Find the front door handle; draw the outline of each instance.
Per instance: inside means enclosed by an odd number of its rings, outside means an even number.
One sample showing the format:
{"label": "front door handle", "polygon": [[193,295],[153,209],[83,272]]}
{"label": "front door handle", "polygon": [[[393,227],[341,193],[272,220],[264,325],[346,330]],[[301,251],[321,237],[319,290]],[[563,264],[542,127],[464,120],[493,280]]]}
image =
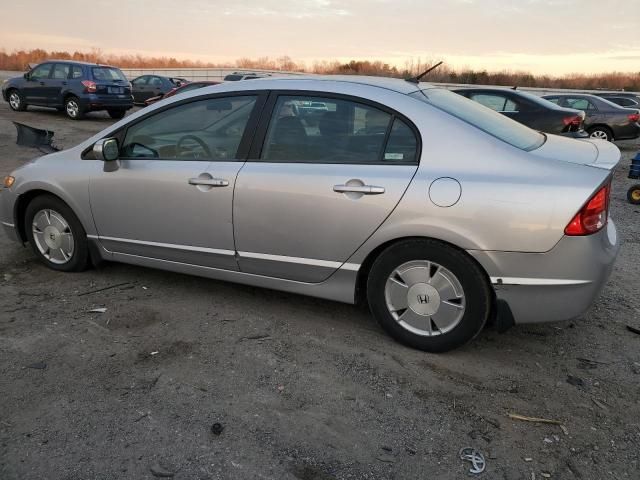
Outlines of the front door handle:
{"label": "front door handle", "polygon": [[380,186],[364,185],[333,185],[333,191],[339,193],[358,193],[366,195],[376,195],[385,193],[385,188]]}
{"label": "front door handle", "polygon": [[188,181],[189,184],[198,186],[199,185],[214,187],[225,187],[229,185],[229,183],[227,180],[219,178],[199,178],[190,178]]}

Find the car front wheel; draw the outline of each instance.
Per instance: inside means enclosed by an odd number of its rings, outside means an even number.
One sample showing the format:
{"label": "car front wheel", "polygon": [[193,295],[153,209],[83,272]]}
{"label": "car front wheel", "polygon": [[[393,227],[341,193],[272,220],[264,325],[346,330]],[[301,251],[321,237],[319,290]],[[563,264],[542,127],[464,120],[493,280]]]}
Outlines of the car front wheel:
{"label": "car front wheel", "polygon": [[12,110],[17,111],[25,111],[27,106],[22,95],[19,91],[14,89],[9,92],[8,99],[9,104]]}
{"label": "car front wheel", "polygon": [[51,195],[42,195],[32,200],[26,208],[25,219],[25,229],[29,243],[37,257],[47,266],[55,270],[66,271],[80,271],[85,270],[89,262],[89,251],[85,231],[77,217],[69,207],[60,199]]}
{"label": "car front wheel", "polygon": [[461,251],[435,240],[418,239],[400,242],[389,247],[378,257],[372,266],[367,283],[367,297],[373,315],[387,332],[398,341],[415,348],[430,352],[444,352],[461,346],[473,339],[482,330],[490,314],[491,294],[486,277],[476,263]]}

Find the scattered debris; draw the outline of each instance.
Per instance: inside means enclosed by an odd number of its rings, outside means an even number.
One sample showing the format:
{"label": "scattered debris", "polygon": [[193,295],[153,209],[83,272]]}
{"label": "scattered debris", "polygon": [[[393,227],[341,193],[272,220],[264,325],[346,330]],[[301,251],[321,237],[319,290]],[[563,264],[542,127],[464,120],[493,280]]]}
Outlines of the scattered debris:
{"label": "scattered debris", "polygon": [[593,403],[597,406],[603,410],[608,411],[608,407],[602,402],[596,399],[597,398],[592,398]]}
{"label": "scattered debris", "polygon": [[150,411],[145,412],[147,413],[143,413],[132,422],[135,423],[136,423],[149,416],[150,415]]}
{"label": "scattered debris", "polygon": [[144,290],[148,290],[148,287],[144,286],[142,286],[143,291]]}
{"label": "scattered debris", "polygon": [[53,145],[52,140],[54,135],[54,131],[45,130],[36,128],[17,122],[13,122],[17,132],[16,144],[22,146],[36,148],[44,153],[51,153],[61,150]]}
{"label": "scattered debris", "polygon": [[471,447],[465,447],[460,450],[459,456],[462,460],[470,462],[472,466],[469,471],[469,473],[477,475],[485,471],[486,463],[484,455],[478,451]]}
{"label": "scattered debris", "polygon": [[39,362],[38,362],[27,365],[26,368],[34,369],[43,370],[47,368],[47,364],[43,361]]}
{"label": "scattered debris", "polygon": [[640,374],[640,363],[636,362],[634,362],[631,367],[632,372],[635,374]]}
{"label": "scattered debris", "polygon": [[596,369],[601,362],[597,362],[589,359],[583,358],[577,358],[578,362],[577,368],[581,369],[586,370]]}
{"label": "scattered debris", "polygon": [[284,385],[278,385],[277,389],[279,393],[280,392],[283,392],[285,389]]}
{"label": "scattered debris", "polygon": [[392,452],[392,448],[388,446],[381,446],[381,449],[388,452]]}
{"label": "scattered debris", "polygon": [[158,351],[153,351],[149,354],[152,356],[156,355],[160,352]]}
{"label": "scattered debris", "polygon": [[583,387],[584,385],[584,380],[579,377],[569,375],[568,374],[566,382],[570,384],[579,387]]}
{"label": "scattered debris", "polygon": [[508,417],[512,419],[536,423],[541,423],[557,425],[561,425],[562,422],[556,420],[534,417],[530,417],[512,413],[508,413]]}
{"label": "scattered debris", "polygon": [[96,308],[88,311],[88,313],[105,313],[107,310],[107,308],[102,307],[100,308]]}
{"label": "scattered debris", "polygon": [[550,437],[545,437],[543,441],[544,443],[551,444],[554,442],[553,439],[549,438]]}
{"label": "scattered debris", "polygon": [[551,478],[551,474],[550,474],[546,472],[541,472],[541,476],[545,478]]}
{"label": "scattered debris", "polygon": [[633,333],[640,335],[640,328],[635,327],[630,325],[626,325],[627,330],[628,330]]}
{"label": "scattered debris", "polygon": [[257,340],[259,341],[271,338],[270,335],[266,334],[256,334],[258,335],[253,335],[242,337],[237,341],[240,342],[244,340]]}
{"label": "scattered debris", "polygon": [[166,478],[170,478],[175,476],[175,472],[174,472],[163,467],[158,463],[156,463],[150,467],[150,470],[153,476],[158,477]]}
{"label": "scattered debris", "polygon": [[211,430],[214,435],[219,435],[223,432],[224,428],[224,426],[220,423],[216,422],[211,426]]}
{"label": "scattered debris", "polygon": [[416,455],[417,451],[414,447],[406,446],[405,448],[406,452],[410,455]]}
{"label": "scattered debris", "polygon": [[4,281],[10,281],[13,277],[13,275],[9,273],[4,273],[3,276]]}
{"label": "scattered debris", "polygon": [[377,456],[376,459],[382,462],[387,463],[393,463],[395,462],[395,458],[391,455],[387,454],[384,454]]}
{"label": "scattered debris", "polygon": [[564,434],[564,435],[568,436],[569,435],[569,431],[568,430],[565,426],[561,424],[562,425],[559,425]]}
{"label": "scattered debris", "polygon": [[118,284],[112,285],[97,289],[84,292],[77,294],[77,296],[83,296],[92,294],[119,287],[123,286],[128,285],[131,283],[129,282],[124,282]]}
{"label": "scattered debris", "polygon": [[533,461],[533,458],[528,457],[524,458],[525,463],[526,462],[530,462]]}

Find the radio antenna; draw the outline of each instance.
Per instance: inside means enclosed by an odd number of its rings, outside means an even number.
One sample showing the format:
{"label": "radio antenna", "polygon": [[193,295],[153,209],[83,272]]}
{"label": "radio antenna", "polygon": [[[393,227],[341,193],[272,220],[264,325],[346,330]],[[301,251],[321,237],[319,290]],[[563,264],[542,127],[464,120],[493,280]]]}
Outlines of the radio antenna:
{"label": "radio antenna", "polygon": [[413,77],[405,79],[405,80],[409,82],[418,84],[425,75],[426,75],[440,66],[443,62],[444,61],[440,61],[423,72],[415,77]]}

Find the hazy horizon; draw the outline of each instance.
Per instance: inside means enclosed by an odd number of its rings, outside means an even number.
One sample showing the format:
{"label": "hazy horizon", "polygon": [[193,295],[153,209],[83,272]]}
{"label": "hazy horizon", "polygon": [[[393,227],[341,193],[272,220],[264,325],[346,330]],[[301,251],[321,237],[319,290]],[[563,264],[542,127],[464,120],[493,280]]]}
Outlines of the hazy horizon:
{"label": "hazy horizon", "polygon": [[[40,48],[51,50],[87,50],[98,48],[108,54],[136,54],[221,63],[234,61],[240,58],[276,57],[287,56],[310,65],[317,61],[381,60],[402,68],[409,62],[443,60],[451,67],[494,70],[529,71],[535,74],[563,75],[569,73],[640,72],[640,0],[612,0],[605,5],[591,0],[520,0],[518,4],[496,0],[451,0],[447,2],[408,0],[240,0],[232,2],[196,0],[157,0],[152,4],[135,0],[126,3],[98,0],[89,3],[78,0],[58,1],[54,10],[49,1],[25,0],[4,6],[0,27],[0,47],[6,50]],[[73,25],[73,33],[60,33],[61,25]]]}

